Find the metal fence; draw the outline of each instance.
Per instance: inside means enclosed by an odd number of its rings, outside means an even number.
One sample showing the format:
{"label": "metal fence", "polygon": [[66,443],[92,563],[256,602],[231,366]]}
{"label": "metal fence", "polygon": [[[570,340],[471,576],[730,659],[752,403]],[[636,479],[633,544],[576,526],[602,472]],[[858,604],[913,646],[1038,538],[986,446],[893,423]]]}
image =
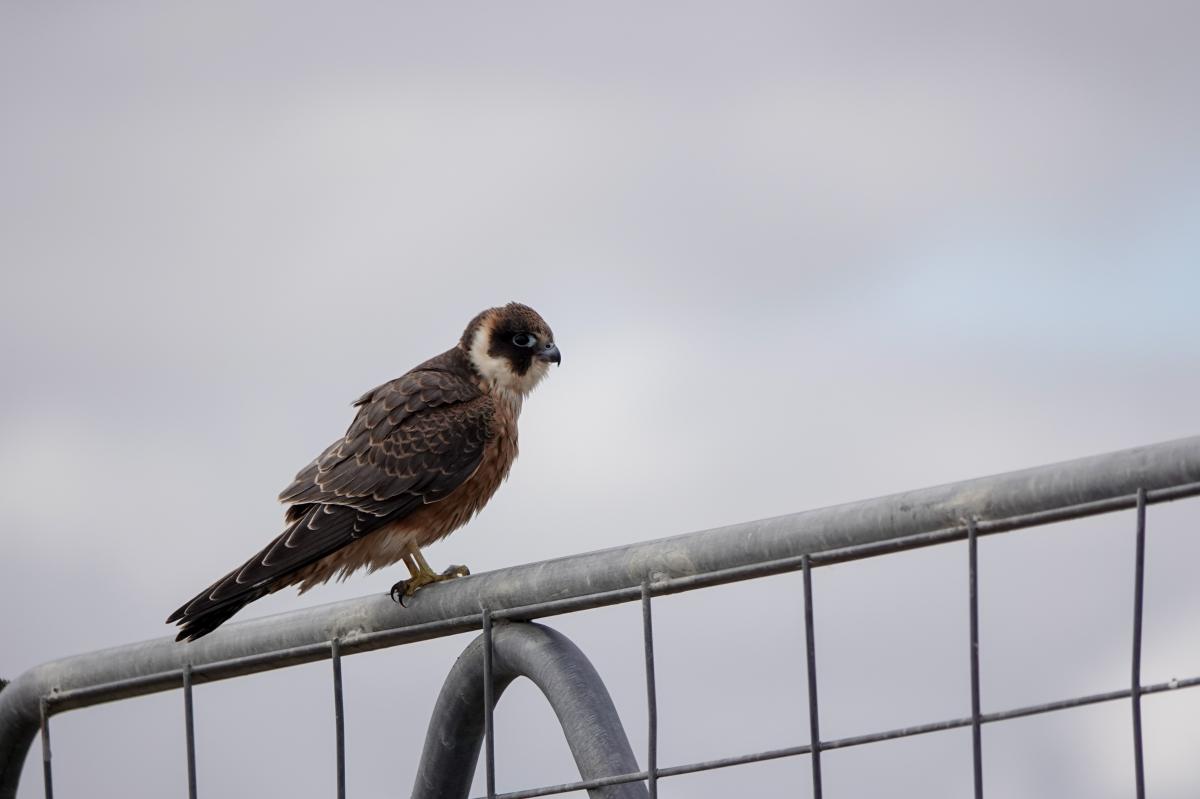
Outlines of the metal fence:
{"label": "metal fence", "polygon": [[[594,797],[656,796],[658,781],[673,776],[780,758],[809,756],[814,797],[822,797],[821,754],[826,751],[958,728],[972,728],[974,796],[983,796],[982,725],[1103,702],[1129,700],[1137,795],[1144,796],[1141,696],[1200,685],[1200,675],[1143,686],[1140,675],[1146,506],[1200,494],[1200,436],[870,500],[505,569],[422,590],[408,608],[397,607],[387,596],[372,596],[227,626],[197,642],[182,646],[167,638],[54,661],[31,669],[0,691],[0,799],[14,798],[27,751],[40,730],[46,796],[52,796],[50,718],[58,712],[182,687],[190,796],[196,795],[191,685],[326,659],[332,660],[338,797],[345,795],[341,657],[471,630],[482,630],[449,675],[434,712],[412,796],[466,796],[482,746],[488,798],[518,799],[585,789]],[[1131,677],[1126,688],[993,712],[982,713],[979,686],[977,540],[981,536],[1127,509],[1136,509]],[[811,571],[820,566],[965,539],[969,544],[964,576],[968,584],[971,715],[840,739],[821,740]],[[653,618],[654,597],[793,571],[802,571],[808,680],[810,743],[664,767],[658,763]],[[570,640],[531,620],[625,602],[641,602],[649,744],[640,769],[599,676]],[[533,678],[556,710],[581,773],[580,781],[499,794],[495,790],[492,711],[499,694],[517,675]]]}

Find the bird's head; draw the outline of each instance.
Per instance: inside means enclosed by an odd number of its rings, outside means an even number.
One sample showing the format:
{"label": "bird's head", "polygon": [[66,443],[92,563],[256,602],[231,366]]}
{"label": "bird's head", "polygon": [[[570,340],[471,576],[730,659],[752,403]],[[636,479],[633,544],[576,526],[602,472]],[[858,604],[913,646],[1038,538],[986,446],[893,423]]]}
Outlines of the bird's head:
{"label": "bird's head", "polygon": [[476,371],[488,382],[502,389],[513,391],[522,396],[528,394],[547,374],[551,363],[559,365],[561,357],[549,326],[537,312],[523,304],[512,302],[504,306],[487,309],[474,318],[463,333],[460,344]]}

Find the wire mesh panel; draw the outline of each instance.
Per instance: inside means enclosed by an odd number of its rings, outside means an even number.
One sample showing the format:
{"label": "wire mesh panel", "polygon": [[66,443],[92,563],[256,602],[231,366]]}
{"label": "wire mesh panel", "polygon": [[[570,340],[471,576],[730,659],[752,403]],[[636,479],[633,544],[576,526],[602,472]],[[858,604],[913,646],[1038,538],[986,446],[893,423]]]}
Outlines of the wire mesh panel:
{"label": "wire mesh panel", "polygon": [[[970,715],[824,741],[819,731],[819,701],[811,573],[814,567],[860,557],[873,557],[895,551],[893,546],[877,545],[801,557],[772,565],[802,570],[808,685],[810,732],[810,743],[744,753],[723,758],[658,767],[654,758],[655,735],[651,732],[651,751],[647,753],[647,769],[600,780],[583,780],[498,794],[490,789],[486,799],[524,799],[598,787],[624,781],[648,780],[655,787],[657,779],[778,759],[805,756],[809,758],[814,798],[824,795],[820,753],[962,728],[971,730],[971,755],[974,796],[983,797],[983,761],[982,729],[985,725],[1103,703],[1130,700],[1133,718],[1131,744],[1135,766],[1134,781],[1138,797],[1145,795],[1141,722],[1141,697],[1200,685],[1200,675],[1147,685],[1140,683],[1140,664],[1145,555],[1147,491],[1139,488],[1132,499],[1136,508],[1136,522],[1130,532],[1136,542],[1134,559],[1130,566],[1134,573],[1132,665],[1130,688],[1068,697],[1057,700],[984,713],[981,708],[978,561],[979,522],[969,518],[964,525],[969,550],[965,571],[969,589],[965,614],[969,620]],[[652,595],[671,593],[676,586],[669,581],[656,585],[647,582],[642,590],[648,668],[652,668],[653,634],[649,624]],[[652,681],[647,692],[647,716],[657,723]],[[1005,530],[1020,529],[1004,525]]]}
{"label": "wire mesh panel", "polygon": [[[0,797],[13,795],[28,739],[40,729],[46,796],[53,796],[50,720],[55,712],[173,688],[183,688],[188,794],[197,796],[192,684],[329,658],[332,664],[338,797],[345,796],[345,747],[341,660],[344,655],[471,630],[481,630],[481,742],[487,799],[517,799],[586,790],[599,797],[627,785],[656,798],[662,780],[754,763],[801,757],[808,761],[814,798],[827,794],[821,763],[825,753],[951,730],[969,731],[973,795],[983,797],[987,761],[982,732],[989,725],[1103,703],[1128,702],[1131,721],[1129,740],[1137,796],[1145,796],[1142,699],[1200,685],[1200,675],[1145,684],[1141,672],[1148,505],[1200,495],[1200,437],[1176,442],[860,503],[508,570],[450,584],[404,614],[371,598],[276,618],[269,639],[254,622],[231,626],[190,650],[157,641],[52,664],[25,674],[0,695]],[[987,629],[980,623],[980,538],[998,533],[1131,509],[1132,571],[1130,666],[1127,686],[1012,707],[990,708],[981,686],[980,656],[987,646]],[[967,542],[962,574],[967,588],[964,607],[970,714],[841,737],[823,737],[816,612],[822,597],[814,588],[813,573],[824,566],[957,541]],[[659,763],[655,598],[790,572],[799,572],[806,676],[808,741],[680,763]],[[577,781],[497,793],[493,709],[498,694],[493,651],[497,624],[529,621],[624,602],[640,602],[647,741],[640,768],[615,768]],[[368,613],[377,613],[379,624],[363,625]]]}

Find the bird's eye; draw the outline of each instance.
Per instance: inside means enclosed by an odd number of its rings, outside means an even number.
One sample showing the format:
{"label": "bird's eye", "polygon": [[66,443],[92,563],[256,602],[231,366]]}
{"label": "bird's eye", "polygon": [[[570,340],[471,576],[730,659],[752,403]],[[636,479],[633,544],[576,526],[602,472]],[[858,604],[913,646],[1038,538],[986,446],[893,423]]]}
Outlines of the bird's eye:
{"label": "bird's eye", "polygon": [[528,333],[520,333],[515,335],[512,340],[514,345],[524,348],[530,348],[536,345],[537,340],[536,337]]}

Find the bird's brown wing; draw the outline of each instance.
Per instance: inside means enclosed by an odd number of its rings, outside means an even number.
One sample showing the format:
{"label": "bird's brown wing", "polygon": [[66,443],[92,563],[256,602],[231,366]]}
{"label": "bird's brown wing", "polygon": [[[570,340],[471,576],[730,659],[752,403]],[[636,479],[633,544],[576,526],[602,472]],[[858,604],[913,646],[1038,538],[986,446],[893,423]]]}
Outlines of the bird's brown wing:
{"label": "bird's brown wing", "polygon": [[181,607],[167,621],[185,624],[184,637],[193,618],[208,615],[216,619],[218,611],[232,606],[234,610],[274,589],[278,581],[380,527],[405,516],[422,505],[443,498],[469,478],[479,466],[492,428],[494,403],[466,378],[450,372],[415,370],[364,395],[357,403],[359,411],[345,436],[304,469],[282,493],[280,499],[290,503],[287,528],[263,550]]}
{"label": "bird's brown wing", "polygon": [[[434,501],[460,485],[482,458],[483,444],[489,436],[494,405],[470,380],[453,372],[416,370],[366,393],[355,404],[361,408],[344,437],[297,474],[292,483],[280,493],[280,501],[294,505],[289,510],[289,517],[298,519],[312,502],[351,507],[375,516],[391,515],[415,498],[424,502]],[[473,463],[469,471],[458,480],[453,477],[467,465],[464,460]]]}

